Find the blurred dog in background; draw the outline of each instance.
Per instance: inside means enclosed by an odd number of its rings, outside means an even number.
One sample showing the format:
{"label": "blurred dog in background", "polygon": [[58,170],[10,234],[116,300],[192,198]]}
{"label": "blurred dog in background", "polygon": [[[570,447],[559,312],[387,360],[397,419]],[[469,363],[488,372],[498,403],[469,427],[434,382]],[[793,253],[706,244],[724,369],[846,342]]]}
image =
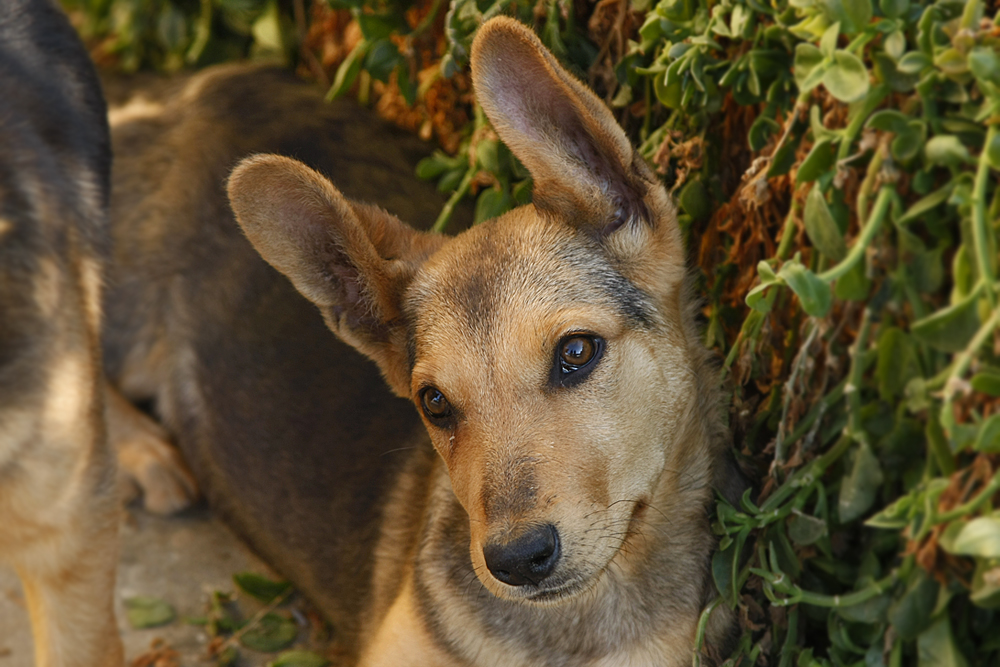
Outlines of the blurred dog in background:
{"label": "blurred dog in background", "polygon": [[110,146],[105,106],[96,74],[86,52],[59,7],[51,0],[5,0],[0,6],[0,248],[0,560],[14,565],[23,584],[35,642],[36,665],[95,667],[121,664],[123,658],[113,611],[119,509],[114,454],[107,444],[103,414],[100,344],[102,264],[109,251],[108,209],[110,177]]}

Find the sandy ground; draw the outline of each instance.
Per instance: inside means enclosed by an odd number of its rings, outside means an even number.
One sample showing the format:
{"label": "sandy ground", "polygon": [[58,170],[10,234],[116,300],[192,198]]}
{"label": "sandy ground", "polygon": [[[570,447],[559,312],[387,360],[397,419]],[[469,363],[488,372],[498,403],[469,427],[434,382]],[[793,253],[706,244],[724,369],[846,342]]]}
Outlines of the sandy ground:
{"label": "sandy ground", "polygon": [[[116,601],[119,623],[129,665],[148,650],[153,639],[162,639],[180,655],[176,664],[193,667],[214,664],[207,658],[208,636],[204,627],[185,622],[185,618],[204,617],[212,590],[234,591],[232,574],[245,571],[254,571],[274,578],[266,566],[257,559],[216,519],[206,510],[194,510],[169,518],[161,518],[130,507],[123,516],[122,543]],[[32,667],[32,649],[29,626],[18,578],[8,569],[0,568],[0,667]],[[153,596],[169,602],[176,611],[178,619],[167,625],[149,629],[131,629],[125,619],[122,600],[136,596]],[[260,667],[275,659],[275,654],[262,654],[240,648],[239,666]],[[243,595],[237,603],[247,619],[263,606]],[[303,615],[295,613],[301,625],[295,647],[307,647],[309,633]]]}

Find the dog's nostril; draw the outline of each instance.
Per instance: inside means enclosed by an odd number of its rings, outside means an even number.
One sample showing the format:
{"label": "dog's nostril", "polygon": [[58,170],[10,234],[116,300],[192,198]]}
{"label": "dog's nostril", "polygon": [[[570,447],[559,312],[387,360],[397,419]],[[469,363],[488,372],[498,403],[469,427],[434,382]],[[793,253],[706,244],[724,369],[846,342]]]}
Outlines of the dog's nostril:
{"label": "dog's nostril", "polygon": [[496,579],[511,586],[536,585],[551,574],[560,556],[558,533],[554,525],[548,524],[530,528],[514,539],[506,543],[492,542],[485,545],[483,551],[488,569]]}

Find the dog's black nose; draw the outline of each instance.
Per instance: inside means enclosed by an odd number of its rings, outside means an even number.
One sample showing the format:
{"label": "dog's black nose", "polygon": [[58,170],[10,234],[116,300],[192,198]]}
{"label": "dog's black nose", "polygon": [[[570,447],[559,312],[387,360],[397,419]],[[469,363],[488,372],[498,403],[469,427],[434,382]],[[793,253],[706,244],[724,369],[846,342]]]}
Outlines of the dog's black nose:
{"label": "dog's black nose", "polygon": [[519,536],[507,543],[490,543],[484,546],[483,551],[487,567],[496,579],[511,586],[536,585],[551,574],[560,556],[559,538],[555,526],[548,524],[530,528]]}

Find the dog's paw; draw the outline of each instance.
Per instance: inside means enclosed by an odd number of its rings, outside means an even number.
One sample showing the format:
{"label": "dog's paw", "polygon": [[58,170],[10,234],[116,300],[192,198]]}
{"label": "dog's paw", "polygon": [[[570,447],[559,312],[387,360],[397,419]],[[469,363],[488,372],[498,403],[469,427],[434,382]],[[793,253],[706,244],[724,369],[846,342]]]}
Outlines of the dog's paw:
{"label": "dog's paw", "polygon": [[199,497],[196,483],[176,448],[164,440],[148,434],[142,434],[115,443],[118,453],[119,473],[126,503],[141,493],[145,509],[155,514],[168,515],[178,512],[190,506]]}
{"label": "dog's paw", "polygon": [[106,393],[106,412],[109,440],[118,457],[119,479],[123,499],[127,504],[142,494],[144,507],[151,512],[164,515],[175,513],[189,507],[198,497],[197,484],[178,451],[170,442],[166,431],[147,415],[136,408],[113,387],[108,386]]}

